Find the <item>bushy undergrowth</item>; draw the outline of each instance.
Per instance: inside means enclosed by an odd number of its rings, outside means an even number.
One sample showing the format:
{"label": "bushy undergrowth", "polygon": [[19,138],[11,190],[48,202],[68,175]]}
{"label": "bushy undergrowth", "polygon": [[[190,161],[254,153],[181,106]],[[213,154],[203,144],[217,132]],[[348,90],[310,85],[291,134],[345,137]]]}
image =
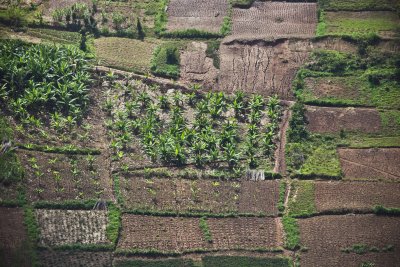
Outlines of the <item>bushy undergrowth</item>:
{"label": "bushy undergrowth", "polygon": [[207,242],[212,243],[213,241],[211,233],[209,227],[207,223],[207,219],[206,217],[202,217],[201,219],[200,217],[199,224],[200,228],[202,231],[204,237]]}
{"label": "bushy undergrowth", "polygon": [[0,102],[13,112],[15,116],[24,122],[38,124],[42,123],[35,117],[50,113],[54,113],[72,116],[77,119],[81,118],[89,102],[88,93],[89,74],[87,62],[84,54],[77,49],[60,46],[38,45],[26,44],[19,41],[0,41],[0,77],[4,84],[0,89]]}
{"label": "bushy undergrowth", "polygon": [[107,237],[112,243],[116,245],[119,236],[119,232],[121,225],[121,212],[118,207],[117,208],[114,204],[110,204],[108,207],[108,217],[109,221],[106,229],[106,233]]}
{"label": "bushy undergrowth", "polygon": [[[292,192],[292,197],[289,202],[289,215],[296,217],[306,217],[313,214],[317,212],[315,205],[315,186],[313,181],[294,181],[293,186]],[[293,197],[295,194],[297,198],[293,199]]]}
{"label": "bushy undergrowth", "polygon": [[180,55],[179,51],[180,47],[176,44],[172,43],[167,43],[158,46],[155,50],[153,56],[151,63],[151,71],[155,74],[159,76],[177,79],[180,73],[180,64],[179,66],[180,59]]}
{"label": "bushy undergrowth", "polygon": [[164,32],[160,33],[161,38],[162,37],[168,38],[189,39],[202,39],[219,38],[223,36],[223,34],[219,33],[210,32],[202,30],[194,29],[186,29],[184,30],[179,30]]}
{"label": "bushy undergrowth", "polygon": [[297,249],[300,247],[300,232],[297,220],[294,218],[286,216],[285,216],[283,217],[282,218],[282,222],[284,230],[286,234],[285,239],[285,248],[290,249],[292,250]]}

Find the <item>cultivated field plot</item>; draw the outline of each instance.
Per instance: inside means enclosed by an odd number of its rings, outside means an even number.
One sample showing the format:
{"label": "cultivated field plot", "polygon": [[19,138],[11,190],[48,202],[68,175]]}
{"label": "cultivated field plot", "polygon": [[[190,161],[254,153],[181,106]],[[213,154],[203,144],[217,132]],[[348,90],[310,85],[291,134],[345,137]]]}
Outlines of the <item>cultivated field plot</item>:
{"label": "cultivated field plot", "polygon": [[154,39],[147,39],[143,41],[131,39],[114,37],[102,37],[94,40],[94,45],[99,66],[100,65],[140,73],[146,73],[150,72],[151,60],[154,48],[161,42]]}
{"label": "cultivated field plot", "polygon": [[346,35],[357,34],[370,34],[375,33],[383,37],[394,37],[397,35],[396,31],[400,22],[398,15],[394,12],[386,11],[376,11],[354,12],[339,11],[341,12],[326,12],[325,16],[326,26],[326,34],[335,34]]}
{"label": "cultivated field plot", "polygon": [[317,3],[293,3],[271,2],[260,2],[256,1],[249,9],[233,8],[232,29],[232,35],[272,37],[310,37],[314,36],[317,23]]}
{"label": "cultivated field plot", "polygon": [[112,194],[110,174],[108,169],[109,163],[103,156],[64,155],[59,154],[19,150],[18,153],[22,164],[26,171],[27,196],[30,201],[38,201],[42,200],[53,201],[58,201],[76,199],[110,199]]}
{"label": "cultivated field plot", "polygon": [[201,84],[205,88],[213,88],[217,82],[218,71],[213,64],[213,59],[208,57],[206,53],[207,48],[207,44],[203,42],[191,42],[187,47],[180,55],[180,79],[185,82],[192,83],[197,83]]}
{"label": "cultivated field plot", "polygon": [[[400,241],[400,234],[398,230],[400,226],[400,218],[396,217],[383,217],[372,215],[347,215],[343,216],[320,216],[307,219],[298,220],[300,228],[301,239],[301,243],[308,248],[308,252],[301,252],[301,266],[346,266],[355,267],[367,262],[375,264],[371,266],[398,266],[400,263],[400,255],[399,251]],[[358,254],[353,251],[353,245],[356,252],[357,244],[364,248],[362,253]],[[346,252],[341,250],[349,250]]]}
{"label": "cultivated field plot", "polygon": [[277,205],[279,197],[279,181],[260,181],[256,182],[252,181],[234,182],[203,180],[165,179],[153,179],[130,178],[121,180],[121,190],[125,203],[126,209],[138,209],[167,211],[190,212],[235,213],[264,213],[270,215],[276,215],[278,212]]}
{"label": "cultivated field plot", "polygon": [[57,210],[37,209],[35,212],[40,232],[39,244],[43,246],[51,246],[49,247],[71,244],[110,244],[106,237],[106,229],[108,221],[107,211],[91,210]]}
{"label": "cultivated field plot", "polygon": [[52,267],[56,266],[65,267],[79,267],[83,266],[92,267],[107,267],[112,266],[112,257],[111,252],[87,252],[81,251],[77,252],[73,251],[57,251],[43,250],[38,253],[39,257],[40,266],[47,267]]}
{"label": "cultivated field plot", "polygon": [[12,208],[0,207],[0,266],[31,266],[30,262],[31,262],[29,249],[30,249],[26,232],[26,229],[23,223],[24,221],[24,213],[23,209],[19,208]]}
{"label": "cultivated field plot", "polygon": [[319,0],[320,7],[326,10],[330,10],[334,11],[341,10],[357,11],[370,10],[395,10],[396,6],[400,6],[397,0],[361,0],[363,1],[357,0]]}
{"label": "cultivated field plot", "polygon": [[160,217],[125,214],[122,217],[122,231],[119,239],[118,248],[121,249],[136,249],[140,250],[153,249],[163,251],[174,251],[179,252],[196,249],[206,248],[210,246],[204,238],[199,225],[199,218]]}
{"label": "cultivated field plot", "polygon": [[280,99],[292,100],[294,98],[291,89],[291,85],[299,67],[305,63],[309,55],[310,42],[302,41],[281,40],[269,43],[262,41],[251,44],[241,44],[233,42],[226,42],[221,45],[221,69],[219,79],[219,89],[229,92],[233,92],[237,90],[242,90],[248,93],[257,93],[265,96],[272,95],[278,95]]}
{"label": "cultivated field plot", "polygon": [[400,183],[388,183],[366,182],[315,182],[315,204],[318,212],[331,211],[354,210],[371,211],[374,205],[381,205],[387,207],[400,207],[400,198],[398,194],[400,191]]}
{"label": "cultivated field plot", "polygon": [[172,31],[190,29],[195,29],[219,33],[224,17],[228,15],[228,11],[229,5],[228,0],[170,0],[167,11],[168,17],[167,30]]}
{"label": "cultivated field plot", "polygon": [[43,18],[48,21],[53,21],[52,17],[53,11],[54,13],[57,9],[61,9],[70,7],[76,3],[83,3],[87,5],[88,7],[91,6],[91,1],[89,0],[77,1],[79,0],[51,0],[49,1],[45,1],[41,7],[40,7],[43,11]]}
{"label": "cultivated field plot", "polygon": [[213,247],[217,249],[234,249],[275,248],[283,245],[283,235],[281,225],[279,218],[252,218],[240,217],[238,218],[209,218],[207,221],[213,241]]}
{"label": "cultivated field plot", "polygon": [[280,226],[279,218],[246,218],[242,217],[236,218],[210,218],[206,220],[212,237],[212,243],[206,241],[199,225],[199,218],[160,217],[125,214],[122,218],[122,232],[118,247],[120,249],[154,249],[162,251],[170,251],[183,252],[195,249],[216,249],[221,250],[261,248],[275,248],[282,245],[282,230]]}
{"label": "cultivated field plot", "polygon": [[323,107],[307,106],[306,116],[309,123],[308,128],[311,132],[320,133],[331,133],[340,132],[341,130],[350,131],[354,131],[366,133],[375,133],[380,131],[381,127],[381,118],[378,111],[376,109],[360,108],[343,108]]}
{"label": "cultivated field plot", "polygon": [[338,151],[343,172],[345,179],[360,179],[383,180],[390,180],[399,181],[400,177],[400,148],[373,148],[371,149],[339,149]]}

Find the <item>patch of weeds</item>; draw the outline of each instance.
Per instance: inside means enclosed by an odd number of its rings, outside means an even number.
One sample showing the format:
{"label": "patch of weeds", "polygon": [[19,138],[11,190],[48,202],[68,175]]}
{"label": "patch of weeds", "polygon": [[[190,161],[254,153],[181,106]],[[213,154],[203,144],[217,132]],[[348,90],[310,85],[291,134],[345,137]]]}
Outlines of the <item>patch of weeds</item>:
{"label": "patch of weeds", "polygon": [[132,259],[128,260],[124,260],[118,261],[113,265],[116,267],[194,267],[196,266],[193,261],[192,259],[177,259],[155,260],[135,260]]}
{"label": "patch of weeds", "polygon": [[164,32],[165,32],[168,19],[168,16],[166,11],[167,5],[168,7],[169,0],[161,0],[159,3],[159,8],[158,6],[157,12],[155,16],[154,29],[155,33],[159,35]]}
{"label": "patch of weeds", "polygon": [[213,59],[213,64],[215,68],[219,69],[220,67],[220,57],[219,53],[220,41],[214,40],[216,41],[208,41],[207,43],[206,56]]}
{"label": "patch of weeds", "polygon": [[[293,185],[292,193],[292,197],[289,201],[289,215],[296,217],[305,217],[316,213],[317,211],[315,205],[315,186],[314,181],[294,181],[292,187]],[[295,194],[295,200],[293,197]]]}
{"label": "patch of weeds", "polygon": [[38,259],[36,253],[37,244],[39,240],[39,235],[40,233],[38,225],[35,217],[34,210],[32,207],[27,205],[28,206],[24,206],[24,225],[25,225],[27,229],[29,242],[30,252],[31,262],[32,266],[38,266]]}
{"label": "patch of weeds", "polygon": [[213,241],[211,233],[209,229],[209,227],[207,223],[207,218],[205,217],[203,217],[199,219],[199,224],[200,228],[202,231],[204,237],[207,242],[212,243]]}
{"label": "patch of weeds", "polygon": [[35,202],[34,207],[34,208],[39,209],[58,209],[79,210],[89,210],[93,209],[93,208],[97,202],[97,200],[92,200],[89,199],[85,200],[67,200],[60,202],[41,201]]}
{"label": "patch of weeds", "polygon": [[121,225],[121,212],[118,207],[117,208],[114,204],[110,204],[108,207],[108,216],[109,222],[106,229],[106,234],[108,239],[115,245],[116,245],[119,236],[119,232]]}
{"label": "patch of weeds", "polygon": [[378,205],[374,206],[373,210],[375,214],[380,215],[398,216],[400,215],[400,208],[388,208],[381,205]]}
{"label": "patch of weeds", "polygon": [[219,38],[223,36],[221,33],[217,33],[205,31],[204,30],[192,29],[186,29],[184,30],[179,30],[164,32],[160,33],[160,36],[166,38],[188,39],[202,39]]}
{"label": "patch of weeds", "polygon": [[151,61],[151,71],[156,75],[163,77],[171,78],[176,79],[180,76],[180,55],[179,51],[181,47],[175,43],[166,43],[161,45],[157,46],[153,54],[153,57]]}
{"label": "patch of weeds", "polygon": [[279,184],[279,194],[278,211],[281,213],[283,213],[285,209],[284,203],[285,201],[286,189],[287,185],[286,181],[282,180],[281,180]]}
{"label": "patch of weeds", "polygon": [[321,36],[325,35],[326,31],[325,13],[322,9],[318,9],[318,23],[316,31],[316,36]]}
{"label": "patch of weeds", "polygon": [[205,256],[203,259],[203,267],[212,267],[216,266],[221,267],[229,267],[233,266],[240,267],[259,267],[263,266],[276,267],[289,267],[291,262],[290,258],[259,258],[255,257],[237,256]]}
{"label": "patch of weeds", "polygon": [[233,7],[243,8],[247,8],[251,7],[255,0],[232,0],[231,3]]}
{"label": "patch of weeds", "polygon": [[292,250],[294,250],[300,248],[300,232],[297,220],[294,218],[288,216],[284,216],[283,218],[282,216],[282,222],[285,233],[286,234],[285,239],[285,248]]}

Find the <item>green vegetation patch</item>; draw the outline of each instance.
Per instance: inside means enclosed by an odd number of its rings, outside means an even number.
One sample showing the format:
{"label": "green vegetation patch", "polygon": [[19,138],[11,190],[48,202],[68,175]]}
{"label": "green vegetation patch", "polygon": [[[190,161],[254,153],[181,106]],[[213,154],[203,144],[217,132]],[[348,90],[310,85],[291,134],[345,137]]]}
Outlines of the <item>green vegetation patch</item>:
{"label": "green vegetation patch", "polygon": [[315,186],[314,181],[294,181],[292,185],[293,187],[291,193],[291,198],[289,201],[289,215],[297,217],[305,217],[316,213],[317,211],[315,205]]}
{"label": "green vegetation patch", "polygon": [[167,260],[122,260],[116,261],[115,265],[113,266],[118,267],[192,267],[196,266],[193,261],[194,260],[188,259],[169,259]]}
{"label": "green vegetation patch", "polygon": [[300,232],[297,220],[294,218],[288,216],[284,216],[283,218],[282,216],[282,222],[285,233],[285,245],[284,243],[285,248],[292,250],[298,249],[300,246]]}
{"label": "green vegetation patch", "polygon": [[207,242],[212,243],[213,241],[211,233],[209,227],[207,223],[207,219],[206,217],[202,217],[201,219],[200,217],[199,224],[200,228],[202,231],[204,237]]}
{"label": "green vegetation patch", "polygon": [[390,147],[400,147],[400,136],[392,136],[384,137],[386,136],[374,137],[370,137],[366,136],[364,137],[356,136],[352,137],[352,136],[347,138],[348,144],[347,146],[351,148],[369,148]]}
{"label": "green vegetation patch", "polygon": [[232,0],[231,3],[233,7],[246,8],[252,7],[250,6],[256,1],[254,0]]}
{"label": "green vegetation patch", "polygon": [[124,38],[112,37],[107,37],[103,38],[95,39],[94,44],[97,59],[99,63],[98,64],[113,68],[145,74],[150,72],[152,55],[154,50],[160,42],[160,41],[153,39],[147,39],[143,41]]}
{"label": "green vegetation patch", "polygon": [[372,252],[378,253],[381,252],[390,252],[394,250],[394,246],[392,245],[387,245],[381,248],[379,248],[375,246],[370,246],[366,244],[354,244],[353,246],[342,248],[341,251],[345,253],[353,253],[361,255]]}
{"label": "green vegetation patch", "polygon": [[213,59],[213,64],[215,68],[219,69],[220,67],[220,57],[219,53],[220,41],[218,40],[214,40],[216,41],[207,41],[207,43],[206,56]]}
{"label": "green vegetation patch", "polygon": [[383,36],[396,34],[395,33],[397,30],[398,32],[400,20],[397,14],[393,12],[386,12],[380,12],[372,13],[374,12],[362,13],[336,12],[326,12],[324,15],[324,21],[326,24],[326,34],[341,35],[359,35],[378,34]]}
{"label": "green vegetation patch", "polygon": [[114,204],[110,204],[108,207],[108,217],[109,221],[106,229],[106,233],[107,237],[112,243],[116,245],[118,240],[120,228],[121,226],[121,212],[118,207],[117,208]]}
{"label": "green vegetation patch", "polygon": [[175,79],[179,78],[180,72],[180,51],[183,47],[183,43],[177,42],[168,42],[160,45],[155,48],[151,62],[151,71],[156,75],[163,77],[171,78]]}
{"label": "green vegetation patch", "polygon": [[339,10],[354,11],[379,10],[394,10],[399,7],[400,4],[395,0],[318,0],[320,7],[326,10],[330,10],[335,11]]}
{"label": "green vegetation patch", "polygon": [[285,211],[285,198],[286,194],[287,182],[283,180],[281,180],[279,184],[279,193],[278,210],[281,214],[282,213]]}
{"label": "green vegetation patch", "polygon": [[287,267],[291,266],[291,260],[288,258],[259,258],[255,257],[237,256],[207,256],[203,258],[203,267],[216,267],[214,266],[222,267],[233,267],[231,266],[240,267],[259,267],[263,266],[274,267]]}
{"label": "green vegetation patch", "polygon": [[400,215],[400,208],[390,208],[379,205],[378,205],[373,208],[375,214],[380,215],[398,216]]}

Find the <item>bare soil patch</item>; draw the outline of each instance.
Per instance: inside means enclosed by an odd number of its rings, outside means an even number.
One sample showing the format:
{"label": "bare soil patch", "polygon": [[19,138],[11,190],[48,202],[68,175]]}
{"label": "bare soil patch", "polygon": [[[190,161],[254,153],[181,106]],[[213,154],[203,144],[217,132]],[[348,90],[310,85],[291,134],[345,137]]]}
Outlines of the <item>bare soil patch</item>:
{"label": "bare soil patch", "polygon": [[178,252],[192,249],[207,248],[209,245],[204,238],[199,225],[199,218],[160,217],[125,214],[122,217],[122,230],[118,245],[118,248],[123,249],[153,249],[165,251],[176,251]]}
{"label": "bare soil patch", "polygon": [[42,200],[53,201],[61,201],[71,199],[110,199],[112,194],[111,181],[109,170],[109,161],[102,156],[93,156],[92,160],[89,156],[75,155],[68,155],[20,150],[18,152],[22,164],[26,171],[27,199],[34,202]]}
{"label": "bare soil patch", "polygon": [[360,97],[360,93],[359,88],[354,88],[345,84],[347,77],[323,77],[321,78],[305,78],[305,82],[307,89],[309,89],[313,96],[317,98],[327,98],[331,97],[343,99],[347,99],[356,100]]}
{"label": "bare soil patch", "polygon": [[39,252],[39,256],[40,266],[47,267],[57,266],[62,267],[78,267],[82,266],[95,267],[107,267],[112,266],[112,257],[111,252],[103,252],[65,251],[54,251],[44,250]]}
{"label": "bare soil patch", "polygon": [[207,44],[202,42],[191,42],[187,47],[181,54],[180,59],[180,68],[181,72],[180,77],[184,82],[202,84],[206,88],[212,88],[217,82],[218,70],[214,67],[213,63],[213,59],[207,57],[206,52],[207,48]]}
{"label": "bare soil patch", "polygon": [[211,218],[207,220],[213,240],[213,247],[219,249],[235,249],[240,248],[244,249],[259,248],[273,248],[284,245],[280,241],[283,233],[279,227],[279,218],[248,218],[241,217],[237,218],[225,218],[221,219],[217,218]]}
{"label": "bare soil patch", "polygon": [[54,246],[79,243],[80,244],[110,244],[106,237],[106,228],[108,221],[107,211],[93,210],[53,210],[39,209],[35,211],[39,227],[40,233],[39,244],[43,246]]}
{"label": "bare soil patch", "polygon": [[281,40],[279,41],[267,43],[262,41],[245,44],[241,44],[236,42],[225,42],[221,47],[221,69],[219,79],[219,89],[224,91],[233,92],[237,90],[242,90],[247,93],[257,93],[265,96],[277,94],[281,99],[292,100],[294,99],[291,89],[291,84],[296,74],[299,67],[305,63],[309,55],[309,51],[310,47],[308,42],[304,40],[300,41]]}
{"label": "bare soil patch", "polygon": [[236,213],[265,213],[271,215],[275,215],[278,213],[277,206],[279,195],[279,181],[261,181],[257,182],[251,181],[233,182],[206,180],[160,179],[153,179],[131,178],[121,180],[121,190],[128,209],[145,209],[167,211],[189,212]]}
{"label": "bare soil patch", "polygon": [[178,30],[192,29],[193,28],[206,31],[219,33],[224,18],[227,14],[229,5],[227,0],[171,0],[167,9],[168,17],[167,30],[171,31]]}
{"label": "bare soil patch", "polygon": [[[397,266],[400,262],[400,255],[399,251],[400,241],[400,234],[398,230],[400,226],[400,218],[396,217],[383,217],[372,215],[348,215],[344,216],[320,216],[307,219],[300,219],[299,222],[302,244],[308,248],[308,252],[301,252],[301,266],[347,266],[352,267],[360,266],[364,262],[371,262],[378,266]],[[362,255],[342,252],[341,249],[351,247],[356,244],[363,244],[369,247],[375,247],[381,250],[389,245],[393,245],[393,251],[382,252],[368,252]]]}
{"label": "bare soil patch", "polygon": [[320,133],[325,133],[340,132],[341,130],[352,131],[357,131],[367,133],[375,133],[381,131],[381,118],[378,111],[374,109],[360,108],[341,108],[323,107],[307,106],[306,116],[309,122],[308,129],[313,132]]}
{"label": "bare soil patch", "polygon": [[314,36],[317,22],[317,3],[293,3],[271,2],[260,2],[256,1],[249,9],[243,9],[237,8],[233,9],[232,29],[233,35],[245,35],[269,37],[310,37]]}
{"label": "bare soil patch", "polygon": [[338,151],[343,172],[346,179],[361,179],[384,180],[390,180],[399,181],[400,177],[400,148],[372,148],[370,149],[339,149]]}
{"label": "bare soil patch", "polygon": [[400,199],[398,195],[400,191],[400,184],[396,183],[359,182],[315,182],[315,201],[316,207],[319,212],[330,211],[352,210],[371,211],[374,205],[382,205],[386,207],[400,207]]}
{"label": "bare soil patch", "polygon": [[29,245],[25,227],[23,224],[24,220],[24,214],[23,209],[19,208],[12,208],[0,207],[0,260],[1,266],[19,266],[23,267],[27,266],[31,266],[30,261],[31,261],[29,253]]}

